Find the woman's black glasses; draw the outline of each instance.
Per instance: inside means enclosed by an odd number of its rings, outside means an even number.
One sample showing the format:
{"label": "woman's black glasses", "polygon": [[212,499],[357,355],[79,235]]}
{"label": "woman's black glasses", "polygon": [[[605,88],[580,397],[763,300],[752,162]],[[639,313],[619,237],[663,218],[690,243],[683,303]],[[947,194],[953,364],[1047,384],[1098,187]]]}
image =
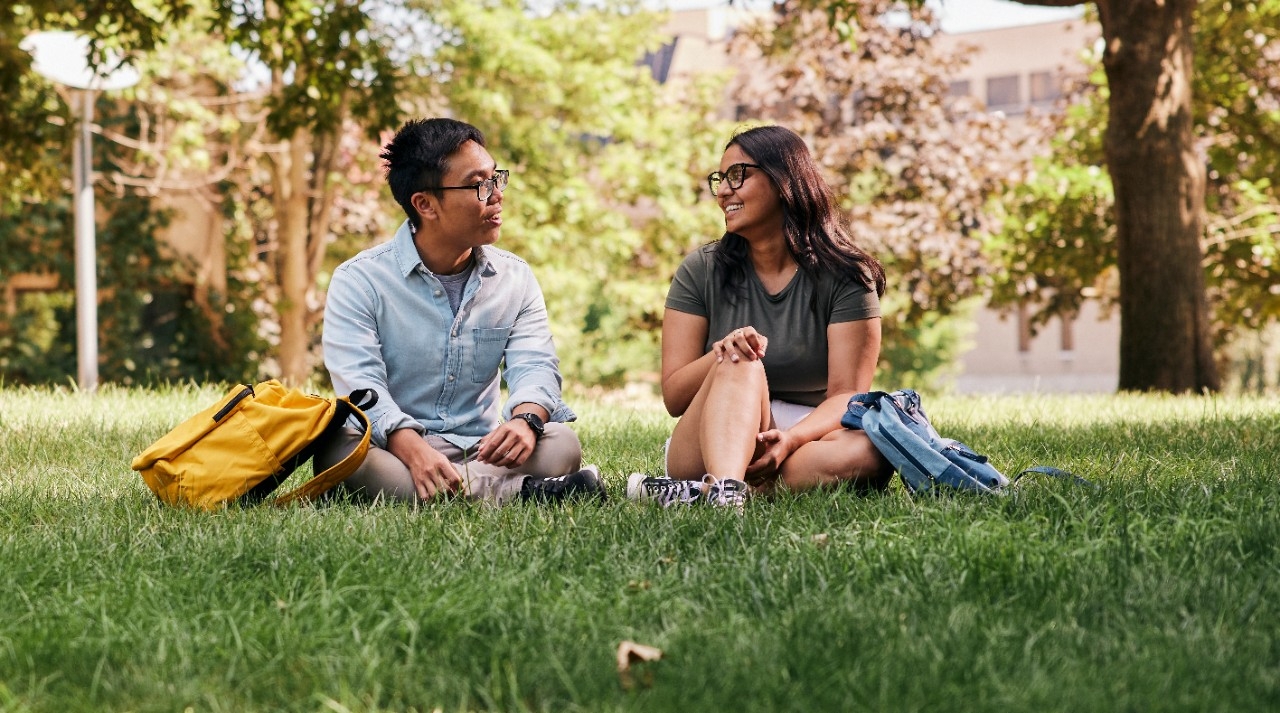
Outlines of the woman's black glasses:
{"label": "woman's black glasses", "polygon": [[737,163],[730,166],[723,172],[713,172],[707,176],[708,185],[713,195],[718,194],[721,181],[726,181],[731,189],[736,190],[742,187],[745,180],[747,168],[760,168],[759,165],[748,163]]}

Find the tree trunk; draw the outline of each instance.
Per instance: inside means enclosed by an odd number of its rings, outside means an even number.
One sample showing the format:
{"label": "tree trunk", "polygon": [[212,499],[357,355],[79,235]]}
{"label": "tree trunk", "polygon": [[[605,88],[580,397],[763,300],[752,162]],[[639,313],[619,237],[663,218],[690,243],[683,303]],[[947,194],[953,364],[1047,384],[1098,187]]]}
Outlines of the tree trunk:
{"label": "tree trunk", "polygon": [[301,127],[292,137],[279,143],[280,151],[272,155],[273,206],[277,226],[276,283],[280,291],[280,299],[276,309],[280,325],[280,339],[277,351],[281,380],[294,385],[303,383],[313,375],[312,332],[320,317],[320,311],[312,306],[320,301],[315,298],[316,278],[323,266],[337,189],[330,175],[337,167],[339,136],[335,133],[315,134]]}
{"label": "tree trunk", "polygon": [[1190,76],[1193,69],[1193,18],[1197,0],[1097,0],[1106,46],[1104,65],[1110,92],[1105,148],[1115,194],[1121,323],[1119,388],[1123,389],[1178,392],[1217,390],[1220,385],[1210,335],[1201,240],[1205,193],[1205,159],[1195,147]]}
{"label": "tree trunk", "polygon": [[277,226],[277,241],[276,270],[280,299],[276,307],[280,325],[280,339],[277,353],[282,381],[295,385],[303,383],[311,374],[308,294],[315,279],[309,268],[309,180],[307,131],[301,130],[280,144],[282,151],[274,155],[272,164],[274,209]]}

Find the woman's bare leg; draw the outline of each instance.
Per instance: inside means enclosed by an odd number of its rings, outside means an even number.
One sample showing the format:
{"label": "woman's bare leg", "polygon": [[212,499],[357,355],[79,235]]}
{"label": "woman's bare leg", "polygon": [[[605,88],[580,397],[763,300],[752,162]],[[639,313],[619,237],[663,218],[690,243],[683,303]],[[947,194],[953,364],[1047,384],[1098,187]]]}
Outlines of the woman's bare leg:
{"label": "woman's bare leg", "polygon": [[757,447],[756,437],[771,421],[768,386],[762,363],[758,360],[745,361],[724,361],[714,365],[688,408],[675,427],[668,452],[667,462],[669,475],[678,479],[698,479],[708,473],[717,478],[744,479],[746,467],[755,456]]}
{"label": "woman's bare leg", "polygon": [[892,468],[870,441],[865,432],[840,428],[820,439],[803,445],[784,461],[781,468],[779,483],[794,491],[800,491],[852,481],[865,482],[869,487],[878,488],[884,487],[893,473]]}

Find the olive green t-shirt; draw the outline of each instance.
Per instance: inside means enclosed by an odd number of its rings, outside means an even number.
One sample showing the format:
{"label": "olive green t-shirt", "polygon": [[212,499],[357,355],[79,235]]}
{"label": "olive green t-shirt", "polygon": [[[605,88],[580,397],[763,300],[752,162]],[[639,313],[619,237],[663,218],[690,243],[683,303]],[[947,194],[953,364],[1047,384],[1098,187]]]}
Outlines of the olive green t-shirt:
{"label": "olive green t-shirt", "polygon": [[708,332],[703,352],[710,352],[713,343],[735,329],[749,325],[768,338],[767,353],[763,361],[772,398],[814,407],[825,399],[828,373],[827,325],[880,317],[878,296],[860,283],[829,273],[810,275],[801,269],[781,292],[769,295],[753,270],[749,268],[747,290],[735,296],[724,294],[714,257],[715,243],[702,247],[687,256],[677,270],[666,299],[667,308],[708,319]]}

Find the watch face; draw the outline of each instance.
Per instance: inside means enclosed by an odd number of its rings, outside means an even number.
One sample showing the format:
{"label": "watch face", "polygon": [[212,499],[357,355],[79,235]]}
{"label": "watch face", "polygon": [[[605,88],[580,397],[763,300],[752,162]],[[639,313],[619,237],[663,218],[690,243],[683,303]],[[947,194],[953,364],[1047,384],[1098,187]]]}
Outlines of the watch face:
{"label": "watch face", "polygon": [[537,436],[541,436],[544,431],[544,425],[539,417],[534,414],[524,413],[526,414],[518,414],[517,417],[525,421],[535,433]]}

